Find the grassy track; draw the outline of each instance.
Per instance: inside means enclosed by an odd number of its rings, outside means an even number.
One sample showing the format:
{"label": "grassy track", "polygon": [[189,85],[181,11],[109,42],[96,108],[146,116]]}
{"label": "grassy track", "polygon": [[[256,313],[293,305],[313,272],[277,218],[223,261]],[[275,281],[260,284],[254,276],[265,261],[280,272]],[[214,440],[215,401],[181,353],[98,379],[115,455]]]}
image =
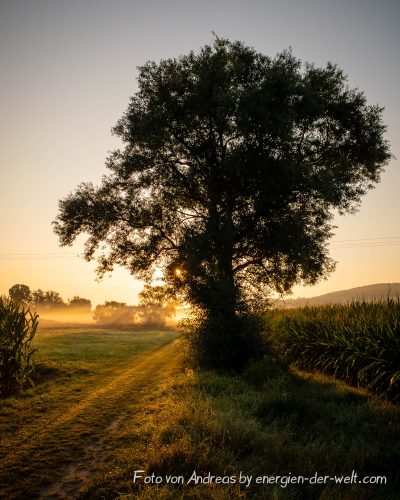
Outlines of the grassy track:
{"label": "grassy track", "polygon": [[[132,420],[142,405],[143,396],[149,393],[167,372],[174,346],[171,342],[177,335],[170,332],[97,332],[69,333],[62,332],[39,334],[38,343],[42,358],[47,356],[46,365],[42,360],[42,370],[47,374],[48,380],[18,397],[5,400],[2,404],[0,417],[2,436],[2,443],[0,471],[0,496],[11,498],[75,498],[97,480],[110,457],[108,451],[114,448],[112,443],[118,429],[126,419]],[[57,361],[59,370],[52,374]]]}

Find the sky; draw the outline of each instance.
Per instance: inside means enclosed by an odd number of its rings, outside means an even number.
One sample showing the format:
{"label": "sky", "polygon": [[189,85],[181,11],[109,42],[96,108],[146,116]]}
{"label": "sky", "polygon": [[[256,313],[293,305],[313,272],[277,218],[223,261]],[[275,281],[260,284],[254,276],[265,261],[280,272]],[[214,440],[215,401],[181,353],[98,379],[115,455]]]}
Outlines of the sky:
{"label": "sky", "polygon": [[[329,61],[337,64],[348,76],[349,85],[365,92],[369,104],[378,104],[386,108],[383,115],[393,155],[400,159],[400,101],[399,96],[400,2],[393,0],[372,1],[368,0],[195,0],[0,0],[0,63],[2,70],[0,88],[0,294],[5,294],[15,283],[25,283],[32,289],[57,290],[65,300],[76,295],[91,299],[94,305],[111,299],[134,304],[142,285],[120,267],[100,282],[95,279],[95,264],[85,262],[81,257],[83,237],[72,247],[60,247],[50,224],[58,212],[58,201],[84,181],[98,183],[106,172],[104,164],[108,152],[122,145],[110,132],[127,107],[129,99],[137,90],[137,67],[147,61],[179,56],[213,42],[213,31],[220,37],[240,41],[271,57],[290,46],[297,58],[323,66]],[[394,158],[386,169],[378,186],[364,197],[358,214],[335,217],[336,232],[330,243],[331,255],[337,262],[336,271],[314,287],[295,287],[293,297],[308,297],[342,289],[384,282],[400,282],[400,229],[398,219],[400,211],[400,179],[399,160]]]}

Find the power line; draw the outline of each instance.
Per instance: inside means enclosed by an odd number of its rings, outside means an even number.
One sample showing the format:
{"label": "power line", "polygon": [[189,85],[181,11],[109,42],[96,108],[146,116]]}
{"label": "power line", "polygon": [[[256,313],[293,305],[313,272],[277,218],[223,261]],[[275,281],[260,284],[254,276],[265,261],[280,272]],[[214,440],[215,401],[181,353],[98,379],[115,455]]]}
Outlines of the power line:
{"label": "power line", "polygon": [[385,237],[361,238],[344,240],[340,240],[332,241],[332,244],[329,246],[333,249],[364,248],[374,247],[391,246],[396,246],[400,245],[400,236],[389,236]]}
{"label": "power line", "polygon": [[6,253],[0,254],[0,256],[74,256],[77,254],[73,253],[64,253],[62,254],[54,252],[52,253]]}
{"label": "power line", "polygon": [[392,243],[384,243],[378,244],[380,243],[372,244],[366,244],[344,245],[339,245],[337,246],[333,245],[329,248],[336,249],[341,249],[362,248],[367,248],[382,247],[395,246],[399,246],[400,242],[394,242]]}
{"label": "power line", "polygon": [[335,240],[335,243],[350,242],[364,241],[377,240],[399,239],[400,239],[400,236],[389,236],[387,237],[383,237],[365,238],[352,239],[340,240]]}
{"label": "power line", "polygon": [[[329,246],[333,249],[369,248],[391,246],[400,246],[400,236],[387,236],[385,237],[361,238],[332,241],[334,242]],[[0,261],[8,261],[12,260],[17,261],[46,260],[74,260],[81,257],[79,255],[72,253],[65,253],[61,254],[53,252],[51,253],[6,253],[0,254]],[[340,243],[349,243],[342,245]]]}
{"label": "power line", "polygon": [[58,260],[62,261],[71,260],[75,260],[75,258],[71,257],[47,257],[27,258],[9,257],[5,257],[7,258],[0,257],[0,261],[35,261],[33,260],[39,261]]}
{"label": "power line", "polygon": [[0,260],[73,260],[75,259],[80,256],[73,253],[57,254],[59,253],[5,253],[0,255]]}

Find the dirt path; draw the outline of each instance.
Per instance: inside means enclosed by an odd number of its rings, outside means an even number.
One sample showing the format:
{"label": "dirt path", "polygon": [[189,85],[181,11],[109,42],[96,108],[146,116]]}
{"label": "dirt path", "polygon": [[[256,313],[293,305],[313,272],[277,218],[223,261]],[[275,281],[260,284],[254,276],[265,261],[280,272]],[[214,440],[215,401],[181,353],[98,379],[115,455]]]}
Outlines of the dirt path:
{"label": "dirt path", "polygon": [[[38,464],[38,469],[34,472],[43,478],[40,491],[31,498],[58,499],[73,499],[79,497],[79,492],[85,490],[103,470],[120,428],[128,419],[131,426],[136,413],[142,412],[143,401],[168,375],[168,367],[176,347],[176,341],[165,346],[138,356],[129,365],[121,366],[83,389],[78,402],[63,405],[60,413],[41,417],[41,430],[27,431],[16,439],[18,444],[5,460],[7,468],[0,468],[0,482],[7,476],[7,469],[19,469],[23,475],[23,464],[33,457]],[[5,498],[24,498],[11,488]],[[48,453],[52,453],[51,460]]]}

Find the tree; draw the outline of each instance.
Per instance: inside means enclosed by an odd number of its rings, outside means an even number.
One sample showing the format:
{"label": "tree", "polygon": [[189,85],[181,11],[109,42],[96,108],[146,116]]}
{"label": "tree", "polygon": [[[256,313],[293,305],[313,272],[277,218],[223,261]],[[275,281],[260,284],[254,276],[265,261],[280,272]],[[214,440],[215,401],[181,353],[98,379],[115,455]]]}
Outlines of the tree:
{"label": "tree", "polygon": [[73,308],[77,308],[90,310],[91,308],[91,301],[90,299],[86,299],[78,296],[74,296],[73,298],[69,300],[69,307]]}
{"label": "tree", "polygon": [[102,324],[135,324],[135,312],[133,308],[125,303],[114,301],[107,301],[103,304],[97,305],[94,311],[93,316],[97,323]]}
{"label": "tree", "polygon": [[160,285],[156,286],[153,286],[146,284],[143,289],[139,294],[139,304],[138,308],[141,312],[143,317],[142,323],[146,325],[151,325],[164,326],[168,318],[176,315],[176,303],[173,292],[168,287]]}
{"label": "tree", "polygon": [[29,286],[28,286],[24,284],[14,284],[9,290],[9,296],[11,300],[19,304],[24,305],[28,304],[30,302],[31,298],[31,292]]}
{"label": "tree", "polygon": [[145,284],[144,288],[139,294],[139,304],[144,306],[149,305],[155,305],[164,306],[170,303],[174,303],[174,297],[170,290],[166,286],[160,285],[156,286],[152,286],[148,284]]}
{"label": "tree", "polygon": [[326,244],[333,233],[333,209],[342,214],[356,210],[363,195],[377,182],[390,157],[389,147],[384,138],[385,127],[382,121],[382,107],[367,105],[365,94],[350,88],[342,71],[329,62],[324,69],[302,63],[287,50],[271,59],[240,43],[217,38],[212,46],[204,46],[200,52],[162,61],[158,64],[150,62],[139,68],[138,91],[131,99],[127,111],[112,131],[124,142],[124,149],[113,151],[106,162],[109,172],[98,188],[86,182],[61,201],[54,227],[62,245],[71,245],[80,233],[88,233],[84,255],[87,260],[94,259],[99,249],[98,272],[100,276],[119,265],[127,267],[135,277],[149,278],[157,267],[163,270],[165,281],[200,311],[208,325],[217,325],[213,338],[224,340],[209,347],[218,351],[215,360],[222,365],[237,367],[250,353],[252,341],[245,340],[240,320],[255,289],[287,292],[297,283],[313,284],[335,268]]}
{"label": "tree", "polygon": [[39,289],[32,292],[32,301],[33,305],[41,307],[45,306],[46,307],[64,307],[66,306],[62,298],[58,292],[51,290],[45,292]]}

